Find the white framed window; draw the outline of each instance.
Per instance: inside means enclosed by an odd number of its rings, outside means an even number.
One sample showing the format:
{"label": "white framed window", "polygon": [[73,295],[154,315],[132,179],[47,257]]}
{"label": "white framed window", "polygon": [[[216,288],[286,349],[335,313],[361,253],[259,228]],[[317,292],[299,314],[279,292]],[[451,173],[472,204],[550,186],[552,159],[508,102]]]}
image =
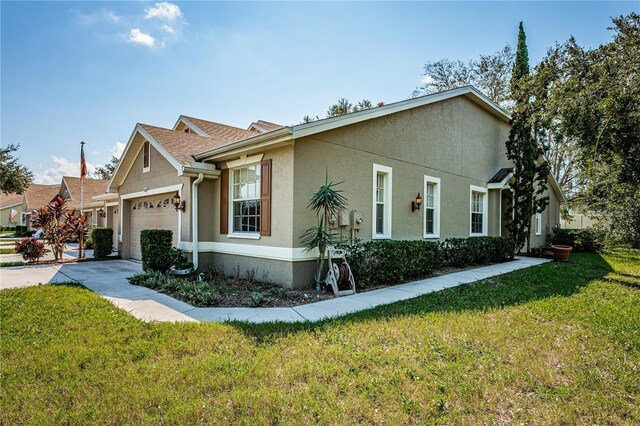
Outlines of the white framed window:
{"label": "white framed window", "polygon": [[373,189],[372,232],[372,239],[387,239],[391,238],[392,232],[391,226],[392,222],[392,168],[383,165],[373,164]]}
{"label": "white framed window", "polygon": [[423,238],[439,238],[440,234],[440,178],[424,175],[424,188],[423,192],[424,196],[423,203]]}
{"label": "white framed window", "polygon": [[230,170],[230,199],[231,197],[229,218],[230,222],[229,227],[231,231],[230,237],[237,236],[248,238],[259,238],[260,228],[260,210],[261,180],[261,168],[260,163],[236,168]]}
{"label": "white framed window", "polygon": [[482,187],[471,185],[470,188],[470,236],[487,236],[488,220],[488,210],[487,189]]}
{"label": "white framed window", "polygon": [[535,218],[535,235],[541,235],[542,231],[542,214],[540,213],[536,213]]}
{"label": "white framed window", "polygon": [[150,143],[146,140],[143,145],[143,173],[149,172],[150,170]]}

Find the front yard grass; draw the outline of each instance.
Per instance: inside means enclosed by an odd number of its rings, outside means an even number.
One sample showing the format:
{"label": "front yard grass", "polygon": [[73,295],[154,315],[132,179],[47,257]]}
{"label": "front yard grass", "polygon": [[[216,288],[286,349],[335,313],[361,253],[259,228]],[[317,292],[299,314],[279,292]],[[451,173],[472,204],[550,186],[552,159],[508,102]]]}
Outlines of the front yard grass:
{"label": "front yard grass", "polygon": [[640,252],[628,251],[604,255],[574,254],[568,264],[551,263],[321,323],[252,325],[245,323],[174,324],[141,322],[91,292],[75,285],[43,286],[0,291],[0,336],[2,341],[0,371],[0,424],[46,423],[139,424],[311,424],[385,423],[390,424],[454,424],[520,423],[539,424],[638,424],[640,413]]}

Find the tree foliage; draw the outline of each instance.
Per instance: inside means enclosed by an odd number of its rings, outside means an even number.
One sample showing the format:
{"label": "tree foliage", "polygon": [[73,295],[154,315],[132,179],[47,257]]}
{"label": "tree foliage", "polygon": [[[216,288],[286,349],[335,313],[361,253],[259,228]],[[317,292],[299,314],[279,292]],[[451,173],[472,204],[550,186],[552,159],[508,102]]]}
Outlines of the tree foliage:
{"label": "tree foliage", "polygon": [[23,193],[33,181],[33,177],[32,172],[28,170],[25,166],[19,164],[18,159],[12,154],[19,149],[19,145],[10,144],[0,148],[0,191],[5,194],[14,193]]}
{"label": "tree foliage", "polygon": [[534,103],[531,89],[526,38],[522,24],[520,23],[518,39],[518,48],[512,73],[511,88],[515,103],[511,120],[511,127],[509,138],[506,143],[507,157],[514,163],[514,182],[511,186],[513,191],[513,204],[504,216],[511,219],[508,225],[509,232],[514,241],[516,249],[521,250],[526,244],[526,251],[530,252],[530,241],[532,217],[535,213],[543,212],[549,201],[548,196],[544,196],[547,186],[547,181],[549,170],[548,164],[544,158],[544,145],[537,140],[532,120]]}
{"label": "tree foliage", "polygon": [[113,155],[110,162],[102,166],[96,167],[94,174],[96,178],[101,179],[110,180],[117,167],[119,162],[119,158]]}
{"label": "tree foliage", "polygon": [[453,89],[468,85],[473,85],[493,101],[505,109],[510,109],[512,103],[509,83],[511,76],[514,55],[512,47],[508,44],[501,49],[491,54],[480,55],[479,59],[466,62],[459,60],[442,59],[435,61],[429,61],[424,65],[423,84],[414,90],[412,97]]}
{"label": "tree foliage", "polygon": [[[360,101],[354,105],[349,100],[345,98],[341,98],[334,104],[329,107],[326,114],[326,118],[330,118],[364,110],[372,108],[373,106],[370,100],[364,99]],[[310,123],[321,119],[319,116],[312,117],[312,116],[307,115],[303,117],[302,122],[303,124]]]}

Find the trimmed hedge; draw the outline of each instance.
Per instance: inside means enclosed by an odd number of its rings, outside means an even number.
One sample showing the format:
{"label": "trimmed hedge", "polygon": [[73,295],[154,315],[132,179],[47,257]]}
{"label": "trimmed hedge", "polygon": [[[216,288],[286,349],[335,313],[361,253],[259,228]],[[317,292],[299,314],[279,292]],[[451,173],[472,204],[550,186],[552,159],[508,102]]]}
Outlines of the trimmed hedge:
{"label": "trimmed hedge", "polygon": [[440,267],[447,266],[463,267],[478,264],[485,264],[501,262],[513,259],[514,253],[514,244],[512,239],[508,237],[475,237],[464,239],[449,239],[442,243],[422,240],[379,240],[362,243],[347,244],[340,246],[348,252],[348,260],[356,281],[357,288],[364,288],[378,284],[394,284],[409,280],[427,277]]}
{"label": "trimmed hedge", "polygon": [[605,245],[606,233],[605,231],[590,227],[582,229],[563,229],[556,227],[554,229],[554,237],[552,241],[553,244],[569,245],[577,252],[583,252],[596,253],[602,251]]}
{"label": "trimmed hedge", "polygon": [[348,259],[358,286],[362,288],[377,284],[396,283],[429,275],[441,265],[441,253],[438,243],[429,241],[415,240],[404,241],[400,240],[379,240],[345,246],[349,254]]}
{"label": "trimmed hedge", "polygon": [[155,271],[166,272],[172,265],[172,259],[170,255],[172,246],[172,231],[161,229],[150,229],[141,231],[141,241],[142,265],[144,271]]}
{"label": "trimmed hedge", "polygon": [[501,262],[513,259],[515,248],[513,240],[509,237],[473,237],[471,238],[454,238],[445,240],[441,245],[445,266],[464,267],[475,264],[485,264]]}
{"label": "trimmed hedge", "polygon": [[91,238],[93,242],[94,257],[100,259],[108,257],[111,253],[113,248],[113,232],[112,228],[96,227],[92,229]]}

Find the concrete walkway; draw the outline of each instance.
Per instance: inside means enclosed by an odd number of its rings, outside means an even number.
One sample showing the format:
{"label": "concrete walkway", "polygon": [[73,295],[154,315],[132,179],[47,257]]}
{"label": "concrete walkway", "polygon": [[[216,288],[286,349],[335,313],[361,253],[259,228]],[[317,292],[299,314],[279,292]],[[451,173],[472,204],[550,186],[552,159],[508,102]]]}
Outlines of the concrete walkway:
{"label": "concrete walkway", "polygon": [[21,267],[0,268],[0,289],[22,287],[40,283],[79,282],[137,318],[147,321],[176,322],[181,321],[223,321],[236,320],[257,323],[276,321],[290,322],[315,321],[339,316],[399,301],[413,298],[433,292],[485,279],[502,274],[548,262],[546,259],[530,258],[517,258],[513,261],[469,270],[384,288],[354,295],[286,308],[197,308],[168,296],[147,288],[129,284],[127,278],[141,272],[141,264],[133,261],[117,260]]}

